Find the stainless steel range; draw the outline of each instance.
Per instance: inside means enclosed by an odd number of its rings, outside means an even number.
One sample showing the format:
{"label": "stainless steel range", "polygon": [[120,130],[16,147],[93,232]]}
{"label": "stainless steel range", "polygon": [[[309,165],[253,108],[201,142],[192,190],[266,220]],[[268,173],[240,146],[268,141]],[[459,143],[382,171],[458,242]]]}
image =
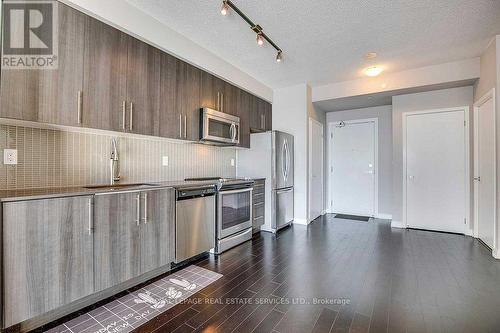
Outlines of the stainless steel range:
{"label": "stainless steel range", "polygon": [[254,181],[250,179],[245,179],[223,178],[213,177],[215,178],[196,178],[186,179],[186,181],[213,181],[217,182],[218,191],[216,203],[217,210],[216,215],[216,245],[212,252],[219,254],[252,238],[252,194]]}

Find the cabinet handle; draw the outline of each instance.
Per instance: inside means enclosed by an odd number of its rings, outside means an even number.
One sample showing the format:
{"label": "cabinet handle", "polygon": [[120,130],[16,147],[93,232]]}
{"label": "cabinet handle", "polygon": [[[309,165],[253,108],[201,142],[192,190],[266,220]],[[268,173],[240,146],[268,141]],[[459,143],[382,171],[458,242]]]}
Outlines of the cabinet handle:
{"label": "cabinet handle", "polygon": [[184,138],[187,138],[187,117],[188,116],[184,115]]}
{"label": "cabinet handle", "polygon": [[140,193],[138,193],[136,197],[136,225],[139,226],[140,226]]}
{"label": "cabinet handle", "polygon": [[93,220],[93,200],[94,199],[90,198],[88,200],[88,215],[89,213],[88,222],[88,231],[89,235],[92,235],[94,229]]}
{"label": "cabinet handle", "polygon": [[182,138],[182,114],[179,114],[179,138]]}
{"label": "cabinet handle", "polygon": [[126,101],[124,100],[122,104],[122,129],[125,130],[126,128],[126,123],[125,125],[126,119]]}
{"label": "cabinet handle", "polygon": [[224,95],[225,94],[221,93],[221,111],[224,112]]}
{"label": "cabinet handle", "polygon": [[220,92],[217,92],[217,102],[216,109],[220,111]]}
{"label": "cabinet handle", "polygon": [[148,221],[147,202],[147,192],[144,192],[144,216],[143,220],[146,225]]}
{"label": "cabinet handle", "polygon": [[130,121],[129,128],[131,132],[133,129],[133,109],[134,105],[133,102],[130,102]]}
{"label": "cabinet handle", "polygon": [[77,95],[77,104],[78,102],[77,109],[77,123],[80,124],[82,123],[82,104],[83,96],[81,95],[84,93],[80,90]]}

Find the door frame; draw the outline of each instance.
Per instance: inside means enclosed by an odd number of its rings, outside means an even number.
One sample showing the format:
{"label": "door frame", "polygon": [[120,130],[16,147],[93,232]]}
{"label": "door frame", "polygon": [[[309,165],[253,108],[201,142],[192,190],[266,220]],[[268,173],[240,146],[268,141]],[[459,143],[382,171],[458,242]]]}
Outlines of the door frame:
{"label": "door frame", "polygon": [[308,156],[309,163],[308,172],[308,189],[309,193],[308,198],[308,215],[307,213],[308,222],[310,222],[314,219],[311,216],[311,195],[312,191],[311,187],[312,181],[312,177],[311,166],[313,162],[312,149],[312,128],[313,124],[319,125],[323,134],[321,157],[321,174],[322,196],[322,200],[320,216],[325,213],[324,200],[325,195],[324,190],[324,154],[324,127],[322,123],[313,118],[309,117],[309,126],[308,141],[309,139],[308,147],[309,151]]}
{"label": "door frame", "polygon": [[407,229],[409,226],[407,222],[407,117],[413,115],[422,115],[427,114],[460,111],[464,111],[464,129],[465,169],[464,181],[465,183],[465,213],[464,234],[471,236],[472,232],[470,228],[471,214],[471,202],[470,198],[471,194],[470,177],[470,133],[469,124],[470,120],[469,115],[469,106],[461,106],[461,107],[430,109],[419,111],[402,112],[402,125],[403,147],[403,224]]}
{"label": "door frame", "polygon": [[327,176],[328,192],[327,190],[328,198],[327,211],[330,213],[334,213],[333,204],[332,206],[334,184],[332,172],[333,170],[333,149],[334,145],[333,138],[333,133],[334,127],[339,125],[342,121],[345,124],[370,123],[374,123],[374,195],[374,216],[376,219],[379,215],[379,209],[378,205],[379,201],[379,166],[378,127],[378,118],[364,118],[360,119],[337,121],[328,122],[327,149],[327,158],[328,156],[327,165],[328,169]]}
{"label": "door frame", "polygon": [[[491,99],[493,102],[493,131],[495,137],[493,141],[494,147],[494,154],[493,158],[494,162],[493,169],[494,170],[493,181],[496,189],[497,178],[497,170],[496,151],[497,147],[496,140],[496,107],[495,88],[492,88],[473,105],[474,119],[474,128],[473,132],[474,146],[474,177],[476,177],[479,166],[479,161],[477,153],[479,150],[479,142],[478,138],[479,132],[479,121],[478,116],[480,107]],[[478,209],[479,201],[478,195],[479,191],[479,183],[474,180],[474,185],[473,189],[474,193],[473,222],[473,236],[479,239],[478,228],[479,213]],[[493,251],[496,251],[497,245],[497,206],[496,208],[497,197],[496,190],[493,192],[495,205],[494,206],[494,220]]]}

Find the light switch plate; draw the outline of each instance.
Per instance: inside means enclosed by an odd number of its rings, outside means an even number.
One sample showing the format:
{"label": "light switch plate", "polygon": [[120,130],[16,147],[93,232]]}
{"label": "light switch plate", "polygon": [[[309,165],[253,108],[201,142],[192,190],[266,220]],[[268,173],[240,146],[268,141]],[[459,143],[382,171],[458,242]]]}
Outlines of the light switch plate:
{"label": "light switch plate", "polygon": [[4,164],[7,165],[17,165],[17,149],[4,149]]}
{"label": "light switch plate", "polygon": [[163,156],[162,159],[162,165],[164,166],[168,166],[169,164],[169,157],[167,156]]}
{"label": "light switch plate", "polygon": [[235,159],[231,159],[230,163],[232,164],[230,165],[234,167],[235,165]]}

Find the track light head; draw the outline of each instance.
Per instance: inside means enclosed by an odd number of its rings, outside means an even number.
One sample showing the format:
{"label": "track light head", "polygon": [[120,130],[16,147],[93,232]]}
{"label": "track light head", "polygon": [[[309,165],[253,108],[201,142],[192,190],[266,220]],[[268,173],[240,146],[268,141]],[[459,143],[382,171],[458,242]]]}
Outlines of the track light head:
{"label": "track light head", "polygon": [[264,44],[264,36],[263,38],[262,33],[258,33],[257,36],[256,40],[258,45],[261,46]]}
{"label": "track light head", "polygon": [[282,50],[278,51],[276,58],[276,62],[278,62],[278,63],[282,61],[283,59],[282,51],[280,51]]}
{"label": "track light head", "polygon": [[230,8],[226,0],[224,0],[222,4],[221,9],[220,11],[223,16],[226,16],[228,13],[230,9]]}

